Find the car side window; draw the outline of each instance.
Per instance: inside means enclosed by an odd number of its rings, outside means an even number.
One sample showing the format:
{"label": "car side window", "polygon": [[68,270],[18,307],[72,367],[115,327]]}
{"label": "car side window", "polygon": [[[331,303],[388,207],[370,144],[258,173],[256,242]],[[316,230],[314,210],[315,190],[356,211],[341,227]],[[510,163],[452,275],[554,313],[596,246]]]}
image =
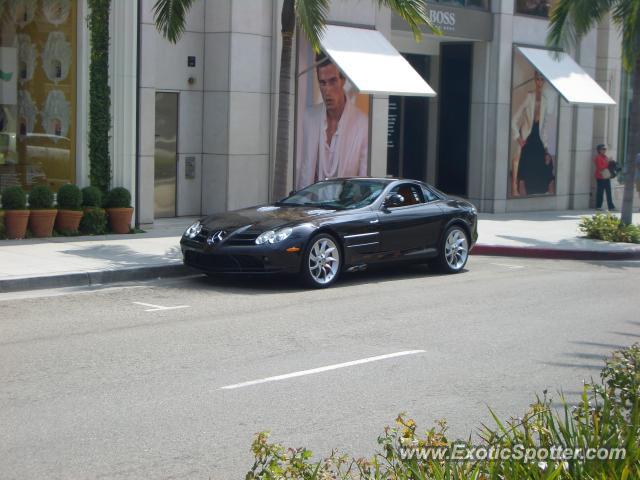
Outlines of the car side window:
{"label": "car side window", "polygon": [[426,187],[423,186],[422,189],[426,202],[430,202],[440,199],[433,192]]}
{"label": "car side window", "polygon": [[393,188],[390,193],[399,193],[404,199],[404,203],[395,208],[425,203],[424,202],[424,197],[421,188],[414,184],[407,183],[401,184]]}

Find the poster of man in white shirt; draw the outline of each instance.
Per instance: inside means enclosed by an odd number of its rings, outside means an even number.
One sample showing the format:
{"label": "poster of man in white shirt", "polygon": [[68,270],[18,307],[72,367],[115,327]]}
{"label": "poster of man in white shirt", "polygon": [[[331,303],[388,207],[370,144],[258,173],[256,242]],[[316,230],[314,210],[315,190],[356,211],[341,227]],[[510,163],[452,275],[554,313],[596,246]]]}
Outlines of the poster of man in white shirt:
{"label": "poster of man in white shirt", "polygon": [[368,139],[369,125],[368,110],[369,104],[367,95],[359,95],[352,90],[348,81],[333,62],[322,53],[315,57],[315,65],[299,78],[298,89],[298,118],[295,186],[296,191],[321,179],[354,176],[366,176],[368,167]]}

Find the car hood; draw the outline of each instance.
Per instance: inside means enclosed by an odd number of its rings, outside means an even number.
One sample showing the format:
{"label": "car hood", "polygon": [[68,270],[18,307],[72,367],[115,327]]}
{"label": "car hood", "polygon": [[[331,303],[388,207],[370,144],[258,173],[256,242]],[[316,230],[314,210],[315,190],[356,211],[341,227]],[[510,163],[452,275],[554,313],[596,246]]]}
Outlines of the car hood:
{"label": "car hood", "polygon": [[207,230],[219,229],[231,232],[239,229],[245,227],[255,230],[265,231],[279,228],[289,224],[312,222],[338,214],[336,210],[324,209],[310,206],[306,207],[295,206],[291,207],[285,206],[263,205],[218,214],[214,214],[204,218],[201,222]]}

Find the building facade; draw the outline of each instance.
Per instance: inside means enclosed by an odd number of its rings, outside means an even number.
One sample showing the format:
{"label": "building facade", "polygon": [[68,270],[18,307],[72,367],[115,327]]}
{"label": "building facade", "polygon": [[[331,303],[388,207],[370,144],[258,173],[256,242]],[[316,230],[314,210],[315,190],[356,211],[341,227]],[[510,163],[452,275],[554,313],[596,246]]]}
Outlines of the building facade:
{"label": "building facade", "polygon": [[[622,77],[619,35],[607,19],[562,57],[566,70],[552,70],[545,44],[548,16],[547,1],[497,0],[434,0],[426,3],[431,21],[443,31],[439,37],[426,30],[419,44],[403,21],[371,1],[333,1],[328,18],[332,28],[324,52],[347,77],[347,95],[368,123],[368,144],[363,158],[365,173],[376,176],[393,175],[426,180],[446,192],[469,198],[483,212],[583,209],[593,205],[593,157],[595,144],[609,143],[609,155],[617,159]],[[137,223],[146,224],[159,217],[208,214],[267,202],[273,199],[282,39],[280,33],[281,0],[198,0],[189,12],[185,33],[175,46],[162,38],[153,24],[153,0],[112,0],[110,60],[113,130],[110,138],[114,185],[124,185],[134,193]],[[0,2],[4,24],[1,37],[2,69],[15,71],[16,78],[2,83],[0,182],[2,188],[16,182],[29,187],[36,182],[88,184],[87,132],[89,43],[86,0],[20,0]],[[304,147],[307,111],[322,102],[313,53],[303,37],[298,34],[293,53],[286,191],[295,188],[308,155]],[[369,71],[357,61],[340,59],[340,38],[346,38],[344,50],[360,36],[397,53],[436,95],[402,88],[400,75],[372,65]],[[358,68],[371,80],[387,81],[388,91],[364,87]],[[583,82],[568,87],[562,82],[577,75]],[[373,50],[362,58],[383,58]],[[601,92],[594,90],[587,77],[594,78]],[[591,92],[580,97],[572,95],[577,91]]]}

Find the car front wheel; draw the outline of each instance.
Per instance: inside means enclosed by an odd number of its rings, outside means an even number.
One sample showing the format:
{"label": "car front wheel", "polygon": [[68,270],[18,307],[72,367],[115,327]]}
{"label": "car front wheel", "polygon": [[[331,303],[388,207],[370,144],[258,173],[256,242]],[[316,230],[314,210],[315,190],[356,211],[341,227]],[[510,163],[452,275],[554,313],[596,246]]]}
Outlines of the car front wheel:
{"label": "car front wheel", "polygon": [[328,234],[320,234],[313,237],[309,243],[304,256],[301,273],[302,278],[305,284],[313,288],[324,288],[333,284],[339,276],[341,269],[341,258],[340,249],[337,242],[334,237]]}
{"label": "car front wheel", "polygon": [[469,251],[469,242],[468,237],[465,231],[461,226],[453,225],[447,229],[443,238],[437,258],[434,265],[440,270],[447,273],[458,273],[463,269],[467,262]]}

